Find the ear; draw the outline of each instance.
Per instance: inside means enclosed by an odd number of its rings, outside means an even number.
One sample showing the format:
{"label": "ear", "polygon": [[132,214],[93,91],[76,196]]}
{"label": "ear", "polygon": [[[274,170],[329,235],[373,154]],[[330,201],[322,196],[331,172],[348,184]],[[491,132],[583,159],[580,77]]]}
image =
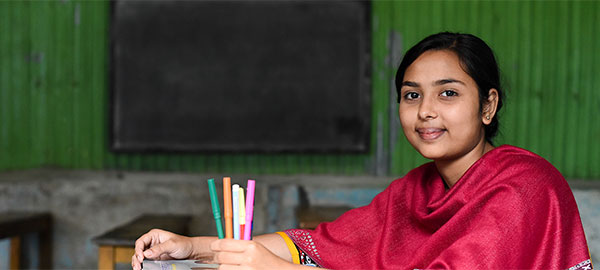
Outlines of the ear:
{"label": "ear", "polygon": [[491,88],[488,93],[488,97],[487,101],[483,104],[482,117],[482,121],[484,125],[489,125],[494,117],[495,116],[498,103],[498,92],[495,88]]}

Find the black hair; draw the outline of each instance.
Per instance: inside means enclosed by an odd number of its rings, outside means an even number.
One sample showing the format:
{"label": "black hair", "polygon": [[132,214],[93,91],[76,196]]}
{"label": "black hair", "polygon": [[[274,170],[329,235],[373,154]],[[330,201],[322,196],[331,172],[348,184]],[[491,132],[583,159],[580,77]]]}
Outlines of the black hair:
{"label": "black hair", "polygon": [[490,144],[497,133],[499,125],[498,116],[498,112],[502,108],[503,94],[500,83],[500,78],[499,69],[492,49],[482,40],[474,35],[457,33],[441,32],[441,33],[430,35],[409,49],[404,56],[396,74],[395,83],[398,97],[397,101],[400,102],[401,96],[400,92],[405,72],[408,67],[422,54],[427,51],[434,50],[448,50],[457,54],[462,68],[477,84],[479,95],[480,112],[481,112],[483,103],[486,102],[489,96],[489,91],[492,87],[498,91],[498,102],[495,114],[490,124],[484,126],[485,134],[485,138]]}

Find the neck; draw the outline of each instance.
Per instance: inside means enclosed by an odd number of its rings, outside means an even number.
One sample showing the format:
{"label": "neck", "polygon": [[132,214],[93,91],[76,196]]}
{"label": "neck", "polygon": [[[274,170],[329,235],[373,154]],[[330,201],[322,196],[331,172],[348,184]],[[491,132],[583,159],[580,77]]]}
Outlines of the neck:
{"label": "neck", "polygon": [[478,160],[486,153],[494,148],[493,146],[482,138],[482,139],[475,147],[465,154],[457,158],[452,159],[436,160],[434,161],[438,171],[449,188],[451,188],[461,178],[471,165],[475,163]]}

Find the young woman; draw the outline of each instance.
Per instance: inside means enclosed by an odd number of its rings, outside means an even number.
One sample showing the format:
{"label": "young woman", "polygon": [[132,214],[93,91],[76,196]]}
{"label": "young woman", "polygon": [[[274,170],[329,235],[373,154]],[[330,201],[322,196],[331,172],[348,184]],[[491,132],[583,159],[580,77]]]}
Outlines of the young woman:
{"label": "young woman", "polygon": [[219,269],[290,269],[307,267],[298,264],[344,269],[410,269],[457,268],[504,269],[508,268],[573,269],[591,269],[590,256],[574,197],[562,175],[548,162],[531,152],[508,145],[493,147],[492,140],[498,129],[497,113],[502,107],[502,94],[497,64],[492,51],[482,40],[472,35],[443,32],[427,37],[409,50],[404,57],[396,75],[400,121],[405,135],[411,144],[420,154],[433,161],[412,170],[403,177],[393,182],[368,205],[349,211],[333,222],[321,224],[316,230],[290,230],[280,233],[260,236],[251,241],[217,239],[209,237],[186,237],[159,230],[153,230],[137,239],[132,263],[133,269],[140,269],[140,263],[144,258],[157,259],[210,258],[221,265]]}

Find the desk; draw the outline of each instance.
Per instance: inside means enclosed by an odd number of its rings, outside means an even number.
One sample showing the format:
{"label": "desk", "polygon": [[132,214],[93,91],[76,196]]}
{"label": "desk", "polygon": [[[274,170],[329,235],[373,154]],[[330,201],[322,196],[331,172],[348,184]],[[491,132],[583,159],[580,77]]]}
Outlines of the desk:
{"label": "desk", "polygon": [[98,257],[98,269],[114,269],[116,263],[130,263],[134,252],[135,240],[153,228],[157,228],[169,231],[178,234],[187,236],[210,235],[217,235],[209,227],[214,225],[211,221],[201,218],[197,218],[187,215],[142,215],[128,223],[113,229],[93,239],[94,242],[99,246]]}
{"label": "desk", "polygon": [[[94,242],[99,246],[98,257],[98,269],[114,270],[116,263],[125,263],[129,264],[134,253],[135,240],[145,233],[154,228],[163,229],[178,234],[187,236],[216,235],[216,230],[212,218],[189,216],[191,215],[142,215],[128,223],[117,227],[93,239]],[[302,209],[297,213],[301,228],[313,228],[321,222],[332,221],[351,207],[313,207]]]}
{"label": "desk", "polygon": [[52,268],[52,224],[51,215],[47,213],[13,212],[7,212],[5,213],[0,213],[0,238],[11,237],[10,246],[10,269],[20,269],[20,250],[21,236],[28,233],[38,233],[39,240],[39,269],[48,269]]}

